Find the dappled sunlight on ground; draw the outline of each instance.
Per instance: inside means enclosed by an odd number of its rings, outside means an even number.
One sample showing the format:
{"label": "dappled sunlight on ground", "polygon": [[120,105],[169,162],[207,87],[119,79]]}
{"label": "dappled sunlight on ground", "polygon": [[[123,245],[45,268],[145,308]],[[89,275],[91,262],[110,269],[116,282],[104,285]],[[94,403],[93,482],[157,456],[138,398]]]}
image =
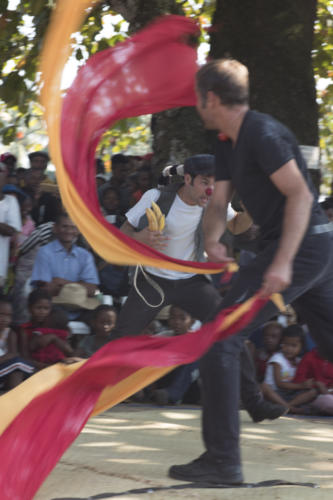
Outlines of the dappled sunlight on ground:
{"label": "dappled sunlight on ground", "polygon": [[34,500],[92,500],[113,498],[137,500],[164,500],[169,499],[204,500],[289,500],[297,498],[301,500],[330,500],[333,496],[333,419],[300,419],[283,417],[277,420],[254,424],[244,410],[240,412],[242,427],[241,441],[245,480],[253,483],[278,479],[299,483],[319,483],[320,490],[303,486],[280,486],[231,490],[203,489],[183,487],[175,489],[180,483],[167,477],[167,470],[172,464],[189,462],[203,452],[201,437],[201,412],[199,408],[173,407],[122,404],[100,416],[92,418],[74,444],[65,454]]}
{"label": "dappled sunlight on ground", "polygon": [[191,414],[188,413],[190,412],[185,413],[177,411],[172,412],[172,411],[167,412],[163,411],[162,410],[161,415],[169,419],[174,420],[200,420],[200,415],[196,414],[197,413]]}

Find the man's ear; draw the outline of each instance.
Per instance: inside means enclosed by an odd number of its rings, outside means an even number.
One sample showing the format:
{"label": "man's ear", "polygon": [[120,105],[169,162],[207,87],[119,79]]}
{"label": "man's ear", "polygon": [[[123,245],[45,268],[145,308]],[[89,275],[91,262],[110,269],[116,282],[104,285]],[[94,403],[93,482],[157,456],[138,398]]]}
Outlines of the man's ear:
{"label": "man's ear", "polygon": [[192,182],[192,176],[190,174],[186,173],[184,175],[184,181],[185,185],[190,185]]}
{"label": "man's ear", "polygon": [[206,106],[209,107],[209,106],[214,107],[220,105],[221,103],[220,97],[211,90],[207,92],[206,101]]}

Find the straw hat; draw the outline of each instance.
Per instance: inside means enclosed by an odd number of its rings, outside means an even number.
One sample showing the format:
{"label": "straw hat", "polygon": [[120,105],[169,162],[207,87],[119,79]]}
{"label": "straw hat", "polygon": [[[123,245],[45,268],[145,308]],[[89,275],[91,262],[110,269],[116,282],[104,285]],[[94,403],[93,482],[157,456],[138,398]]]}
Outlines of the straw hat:
{"label": "straw hat", "polygon": [[75,308],[94,309],[101,304],[96,298],[90,298],[88,297],[86,288],[82,285],[77,283],[70,283],[64,285],[61,290],[59,294],[52,299],[53,303],[63,305],[73,309]]}

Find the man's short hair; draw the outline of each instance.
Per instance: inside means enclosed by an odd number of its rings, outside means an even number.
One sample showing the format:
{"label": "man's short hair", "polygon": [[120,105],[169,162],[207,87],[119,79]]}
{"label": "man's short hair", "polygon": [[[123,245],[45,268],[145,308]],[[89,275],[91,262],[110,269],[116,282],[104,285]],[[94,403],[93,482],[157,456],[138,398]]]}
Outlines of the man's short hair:
{"label": "man's short hair", "polygon": [[208,91],[213,91],[220,99],[222,104],[229,106],[248,104],[249,98],[249,84],[248,69],[241,63],[233,59],[217,59],[209,62],[200,68],[196,76],[197,89],[205,105]]}
{"label": "man's short hair", "polygon": [[46,151],[35,151],[37,152],[33,152],[29,154],[28,153],[28,157],[30,161],[37,157],[43,157],[47,162],[51,159]]}
{"label": "man's short hair", "polygon": [[211,176],[215,176],[215,156],[208,154],[201,154],[195,155],[190,157],[185,160],[184,165],[184,174],[189,174],[193,178],[199,175],[204,176],[210,177]]}

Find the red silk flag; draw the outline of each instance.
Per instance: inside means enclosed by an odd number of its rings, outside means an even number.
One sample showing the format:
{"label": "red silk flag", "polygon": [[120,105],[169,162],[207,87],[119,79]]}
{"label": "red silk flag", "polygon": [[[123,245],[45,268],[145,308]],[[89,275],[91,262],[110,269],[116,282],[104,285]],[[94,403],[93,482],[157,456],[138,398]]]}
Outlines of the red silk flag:
{"label": "red silk flag", "polygon": [[[56,167],[57,178],[63,202],[71,217],[90,244],[104,259],[113,263],[134,265],[140,264],[198,273],[218,272],[226,268],[235,270],[234,264],[187,262],[169,257],[124,235],[115,227],[107,223],[101,213],[95,188],[95,150],[102,133],[121,118],[160,111],[175,106],[186,106],[195,104],[194,79],[197,68],[197,50],[188,44],[189,39],[198,34],[198,27],[193,20],[178,16],[165,16],[124,42],[91,57],[80,71],[62,103],[60,88],[60,66],[65,64],[70,42],[70,33],[78,28],[72,17],[82,16],[82,11],[90,1],[86,0],[82,5],[76,0],[69,2],[59,0],[55,17],[47,38],[42,59],[42,69],[44,84],[42,91],[42,101],[45,107],[49,134],[51,155]],[[63,38],[59,34],[59,28],[64,32]]]}
{"label": "red silk flag", "polygon": [[[189,363],[202,356],[213,343],[242,329],[267,301],[251,298],[247,303],[221,312],[214,321],[203,326],[200,330],[175,337],[128,337],[110,342],[85,362],[66,367],[73,373],[59,377],[60,381],[47,391],[43,391],[35,397],[13,418],[0,437],[0,476],[1,500],[31,500],[43,481],[68,447],[78,435],[90,416],[101,411],[105,408],[122,400],[178,365]],[[60,365],[56,365],[38,373],[2,397],[2,407],[6,409],[6,403],[18,402],[23,393],[26,398],[30,387],[47,380]],[[108,389],[104,399],[102,391]]]}

